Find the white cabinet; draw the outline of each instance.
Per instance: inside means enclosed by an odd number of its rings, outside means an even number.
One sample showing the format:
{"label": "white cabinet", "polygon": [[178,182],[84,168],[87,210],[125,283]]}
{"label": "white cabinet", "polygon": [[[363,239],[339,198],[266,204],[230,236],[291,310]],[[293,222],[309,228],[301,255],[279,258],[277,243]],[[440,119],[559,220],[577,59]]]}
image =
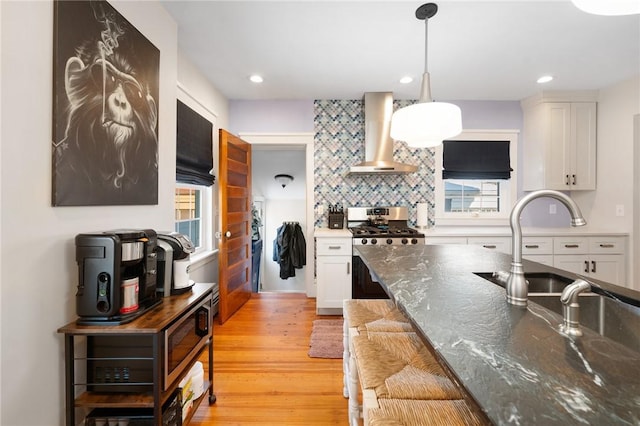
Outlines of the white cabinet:
{"label": "white cabinet", "polygon": [[468,237],[467,244],[472,245],[477,245],[487,249],[492,250],[503,253],[511,254],[511,237]]}
{"label": "white cabinet", "polygon": [[524,144],[523,187],[524,191],[542,189],[571,190],[595,190],[596,183],[596,96],[593,92],[565,93],[545,93],[521,101],[524,114]]}
{"label": "white cabinet", "polygon": [[553,237],[534,237],[528,236],[523,238],[522,245],[522,252],[523,258],[553,267]]}
{"label": "white cabinet", "polygon": [[554,241],[554,267],[592,278],[619,285],[624,285],[626,281],[626,237],[557,237]]}
{"label": "white cabinet", "polygon": [[316,238],[316,275],[317,291],[316,306],[318,314],[335,313],[336,309],[342,309],[344,299],[351,299],[352,277],[352,237],[332,237],[330,238]]}

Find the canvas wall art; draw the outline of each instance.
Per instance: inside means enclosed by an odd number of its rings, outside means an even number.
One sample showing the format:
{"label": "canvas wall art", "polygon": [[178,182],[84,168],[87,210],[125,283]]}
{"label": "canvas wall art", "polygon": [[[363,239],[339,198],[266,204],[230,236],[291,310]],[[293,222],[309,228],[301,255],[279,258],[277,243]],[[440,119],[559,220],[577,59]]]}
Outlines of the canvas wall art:
{"label": "canvas wall art", "polygon": [[85,1],[54,1],[54,67],[52,173],[52,205],[57,206],[122,205],[150,205],[158,203],[158,160],[159,50],[105,0]]}

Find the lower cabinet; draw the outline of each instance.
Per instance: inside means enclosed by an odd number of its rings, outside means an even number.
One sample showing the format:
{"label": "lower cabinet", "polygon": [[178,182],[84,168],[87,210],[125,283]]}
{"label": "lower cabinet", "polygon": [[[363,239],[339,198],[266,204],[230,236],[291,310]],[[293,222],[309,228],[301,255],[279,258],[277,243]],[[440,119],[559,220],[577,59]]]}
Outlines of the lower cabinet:
{"label": "lower cabinet", "polygon": [[[572,235],[570,236],[524,236],[522,243],[522,255],[525,259],[572,272],[578,274],[622,286],[626,284],[626,236],[602,235],[598,236]],[[511,237],[498,236],[494,237],[480,236],[441,236],[426,236],[426,244],[472,244],[511,255]]]}
{"label": "lower cabinet", "polygon": [[352,237],[347,238],[316,238],[316,282],[317,286],[316,305],[318,314],[335,313],[336,309],[342,309],[344,299],[351,299],[352,273],[353,269],[352,260]]}
{"label": "lower cabinet", "polygon": [[554,267],[607,282],[619,285],[626,285],[626,237],[559,237],[554,240]]}

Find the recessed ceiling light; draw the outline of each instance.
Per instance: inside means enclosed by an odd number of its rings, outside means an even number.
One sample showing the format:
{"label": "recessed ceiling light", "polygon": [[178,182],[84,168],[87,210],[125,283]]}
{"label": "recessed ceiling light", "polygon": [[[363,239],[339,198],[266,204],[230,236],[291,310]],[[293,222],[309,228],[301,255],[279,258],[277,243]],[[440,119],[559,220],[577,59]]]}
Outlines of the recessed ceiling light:
{"label": "recessed ceiling light", "polygon": [[402,84],[407,84],[412,82],[413,80],[413,78],[409,76],[404,76],[406,77],[403,77],[398,81]]}
{"label": "recessed ceiling light", "polygon": [[263,82],[263,78],[259,75],[251,75],[249,78],[251,82],[256,83],[261,83]]}
{"label": "recessed ceiling light", "polygon": [[553,80],[553,76],[547,75],[543,76],[541,76],[541,77],[537,79],[537,83],[547,83]]}

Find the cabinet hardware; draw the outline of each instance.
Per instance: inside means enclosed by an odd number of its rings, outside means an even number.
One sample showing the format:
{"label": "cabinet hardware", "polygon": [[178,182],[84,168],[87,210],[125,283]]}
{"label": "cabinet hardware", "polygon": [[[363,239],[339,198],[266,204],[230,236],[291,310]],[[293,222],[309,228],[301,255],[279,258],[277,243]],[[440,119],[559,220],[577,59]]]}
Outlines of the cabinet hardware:
{"label": "cabinet hardware", "polygon": [[602,248],[614,248],[614,244],[600,244],[599,246]]}
{"label": "cabinet hardware", "polygon": [[584,261],[585,266],[584,271],[586,273],[590,272],[589,271],[589,263],[588,261]]}
{"label": "cabinet hardware", "polygon": [[484,248],[491,249],[495,249],[496,247],[496,245],[483,245]]}
{"label": "cabinet hardware", "polygon": [[533,245],[525,245],[525,248],[531,249],[535,249],[539,248],[539,245],[535,244],[531,244]]}
{"label": "cabinet hardware", "polygon": [[565,248],[579,248],[579,245],[577,244],[564,244]]}
{"label": "cabinet hardware", "polygon": [[328,246],[329,249],[332,250],[340,249],[342,247],[340,246]]}
{"label": "cabinet hardware", "polygon": [[592,267],[591,271],[592,273],[596,273],[596,263],[595,261],[591,261]]}
{"label": "cabinet hardware", "polygon": [[352,273],[350,271],[350,262],[347,262],[347,274],[348,274]]}
{"label": "cabinet hardware", "polygon": [[572,176],[572,184],[575,185],[577,184],[576,176],[574,173]]}

